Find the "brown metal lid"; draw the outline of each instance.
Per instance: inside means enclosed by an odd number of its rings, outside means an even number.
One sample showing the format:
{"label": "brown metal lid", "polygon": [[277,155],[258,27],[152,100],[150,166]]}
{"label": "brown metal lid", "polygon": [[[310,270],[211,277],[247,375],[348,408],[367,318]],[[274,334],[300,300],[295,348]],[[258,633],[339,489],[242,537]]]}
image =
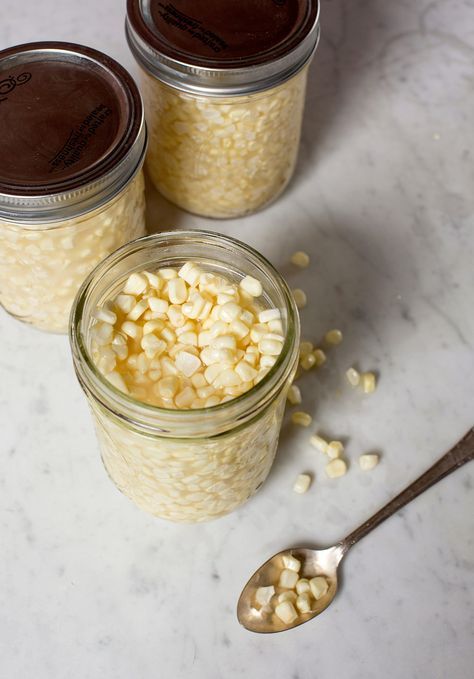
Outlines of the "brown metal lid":
{"label": "brown metal lid", "polygon": [[143,113],[141,100],[136,84],[126,70],[110,57],[90,48],[70,43],[44,42],[26,44],[0,51],[0,146],[0,217],[4,206],[13,202],[42,208],[55,195],[55,202],[71,199],[71,194],[95,185],[100,186],[127,159],[143,132]]}
{"label": "brown metal lid", "polygon": [[[172,0],[127,0],[127,36],[133,52],[142,65],[163,81],[183,89],[206,89],[206,85],[215,93],[226,88],[230,94],[272,87],[274,72],[269,65],[280,64],[279,75],[287,78],[308,59],[316,44],[319,30],[319,0]],[[172,68],[175,72],[174,83],[171,72]],[[236,70],[242,76],[236,79]]]}

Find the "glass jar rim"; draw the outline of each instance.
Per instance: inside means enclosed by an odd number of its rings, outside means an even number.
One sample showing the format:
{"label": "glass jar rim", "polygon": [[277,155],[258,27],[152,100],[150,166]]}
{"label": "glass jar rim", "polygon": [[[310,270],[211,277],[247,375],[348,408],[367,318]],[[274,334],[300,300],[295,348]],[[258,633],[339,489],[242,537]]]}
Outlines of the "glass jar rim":
{"label": "glass jar rim", "polygon": [[[29,63],[40,73],[51,73],[49,77],[53,78],[55,68],[68,68],[72,75],[83,71],[96,82],[104,82],[114,95],[110,105],[114,116],[118,118],[120,131],[110,141],[103,154],[96,157],[93,152],[84,168],[53,180],[54,173],[46,180],[43,171],[36,170],[23,185],[20,178],[9,177],[5,184],[0,183],[0,220],[40,227],[44,225],[80,216],[113,199],[126,186],[143,164],[147,143],[147,132],[141,95],[133,78],[118,62],[102,52],[80,44],[54,41],[42,41],[22,44],[0,51],[0,65],[14,72]],[[88,137],[94,138],[97,129],[104,129],[96,122],[101,118],[99,114]],[[35,80],[35,74],[24,73],[29,76],[28,89]],[[38,108],[42,116],[44,107],[49,116],[49,105],[43,104]],[[87,121],[83,121],[79,131],[87,125]],[[71,124],[68,117],[61,124]],[[77,129],[73,125],[70,138]],[[84,145],[86,138],[79,137]],[[87,120],[96,113],[94,109]],[[57,76],[54,82],[61,82]]]}
{"label": "glass jar rim", "polygon": [[166,53],[158,46],[146,19],[149,9],[142,0],[128,0],[125,27],[126,38],[133,55],[142,68],[163,83],[184,92],[211,97],[243,96],[278,86],[297,74],[312,58],[319,42],[320,30],[320,0],[308,0],[308,16],[304,28],[296,42],[291,42],[286,51],[280,49],[270,50],[263,61],[245,63],[245,59],[236,59],[232,66],[188,60],[178,53]]}
{"label": "glass jar rim", "polygon": [[[129,242],[100,262],[84,281],[76,296],[70,315],[69,336],[75,371],[82,388],[118,419],[149,433],[181,438],[198,438],[208,436],[211,429],[213,435],[221,434],[251,420],[267,408],[270,403],[275,399],[294,372],[298,356],[300,327],[298,310],[286,281],[266,258],[250,246],[236,239],[219,233],[198,229],[163,232],[142,237]],[[86,303],[93,293],[98,281],[125,257],[145,250],[153,245],[183,241],[190,245],[194,239],[198,244],[205,240],[210,246],[219,244],[236,249],[251,261],[258,264],[277,287],[284,301],[287,318],[287,328],[283,348],[274,365],[261,381],[242,395],[213,407],[183,410],[162,408],[142,402],[124,393],[113,386],[94,364],[87,348],[86,330],[82,329],[82,323],[90,319],[84,318]],[[193,427],[197,435],[185,434],[189,427]],[[209,261],[219,261],[210,254]],[[162,259],[169,263],[169,256]]]}

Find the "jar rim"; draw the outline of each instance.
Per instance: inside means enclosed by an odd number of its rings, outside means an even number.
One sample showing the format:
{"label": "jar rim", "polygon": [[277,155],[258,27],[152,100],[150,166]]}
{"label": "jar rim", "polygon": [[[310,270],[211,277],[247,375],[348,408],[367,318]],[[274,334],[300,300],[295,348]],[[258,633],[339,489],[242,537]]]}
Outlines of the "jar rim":
{"label": "jar rim", "polygon": [[[67,42],[45,41],[22,44],[0,51],[0,70],[5,74],[11,73],[9,89],[2,102],[4,114],[9,120],[16,110],[25,111],[26,122],[34,129],[37,139],[28,140],[26,149],[41,160],[32,169],[28,166],[0,176],[0,219],[8,222],[40,225],[79,216],[109,201],[123,189],[143,163],[147,142],[147,133],[142,99],[135,81],[125,68],[106,54],[86,46]],[[68,113],[57,112],[57,100],[64,96],[67,103],[77,88],[83,86],[84,82],[95,84],[88,87],[89,97],[79,112],[69,106]],[[40,153],[37,147],[42,144],[41,131],[46,124],[54,133]],[[16,89],[21,90],[21,99],[16,99]],[[47,154],[53,152],[57,155],[52,160]],[[28,107],[23,105],[30,99],[33,104]],[[27,67],[31,73],[19,73]],[[57,145],[63,147],[56,152]]]}
{"label": "jar rim", "polygon": [[[149,235],[134,240],[121,247],[101,262],[87,277],[78,292],[71,311],[69,327],[69,337],[76,374],[83,389],[115,416],[131,425],[154,434],[166,435],[179,438],[196,438],[182,433],[190,426],[195,426],[203,436],[208,435],[211,428],[213,435],[225,432],[253,418],[273,401],[296,369],[300,335],[299,314],[288,285],[281,275],[267,259],[252,247],[232,237],[211,231],[197,230],[178,230]],[[155,245],[187,240],[190,245],[194,238],[200,244],[204,239],[210,246],[219,244],[236,249],[254,263],[258,263],[278,288],[284,301],[287,315],[287,330],[282,350],[274,365],[261,381],[240,396],[213,407],[194,409],[168,409],[142,402],[124,393],[113,386],[95,365],[88,351],[86,333],[81,326],[90,319],[84,317],[86,304],[98,281],[125,257]],[[210,254],[209,261],[219,261]],[[169,258],[163,257],[169,264]]]}
{"label": "jar rim", "polygon": [[192,58],[190,54],[170,49],[159,41],[150,26],[150,0],[128,0],[125,27],[126,38],[133,55],[142,68],[165,84],[187,93],[214,97],[237,96],[249,94],[276,87],[295,75],[310,61],[318,45],[320,32],[320,0],[306,0],[306,17],[300,28],[291,39],[248,59],[241,57],[227,62],[223,60],[213,59]]}

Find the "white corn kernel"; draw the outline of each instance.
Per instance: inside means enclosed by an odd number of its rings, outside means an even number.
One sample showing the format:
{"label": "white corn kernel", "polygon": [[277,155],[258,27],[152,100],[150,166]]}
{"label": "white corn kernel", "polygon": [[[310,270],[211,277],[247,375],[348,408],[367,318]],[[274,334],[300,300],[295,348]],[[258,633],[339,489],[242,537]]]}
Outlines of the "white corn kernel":
{"label": "white corn kernel", "polygon": [[107,379],[114,387],[126,394],[130,393],[123,378],[117,371],[112,371],[107,374]]}
{"label": "white corn kernel", "polygon": [[286,590],[278,595],[277,600],[278,603],[281,603],[285,601],[289,601],[293,603],[296,603],[297,595],[293,590]]}
{"label": "white corn kernel", "polygon": [[95,310],[93,315],[98,321],[102,321],[108,324],[113,325],[117,322],[117,316],[114,312],[109,309],[103,307]]}
{"label": "white corn kernel", "polygon": [[325,472],[329,478],[335,478],[340,477],[346,474],[347,470],[347,464],[343,459],[339,458],[335,458],[330,461],[325,467]]}
{"label": "white corn kernel", "polygon": [[177,394],[175,398],[175,403],[177,407],[181,409],[189,407],[193,402],[197,398],[196,393],[193,388],[189,387],[185,387],[182,391]]}
{"label": "white corn kernel", "polygon": [[255,597],[256,602],[261,606],[267,606],[270,602],[275,593],[275,589],[274,586],[267,586],[265,587],[260,587],[256,590]]}
{"label": "white corn kernel", "polygon": [[176,270],[172,268],[163,268],[158,271],[158,274],[163,280],[168,281],[175,279],[178,275]]}
{"label": "white corn kernel", "polygon": [[127,317],[129,320],[134,321],[138,320],[143,313],[145,312],[148,307],[148,304],[146,300],[142,300],[135,305],[128,314]]}
{"label": "white corn kernel", "polygon": [[310,438],[310,444],[322,453],[327,454],[328,445],[329,445],[327,441],[323,438],[316,434],[313,434]]}
{"label": "white corn kernel", "polygon": [[219,397],[215,395],[211,396],[206,400],[205,405],[206,408],[214,407],[220,403],[221,402]]}
{"label": "white corn kernel", "polygon": [[295,303],[298,309],[301,309],[305,307],[307,303],[307,298],[306,294],[303,290],[299,289],[293,289],[292,292]]}
{"label": "white corn kernel", "polygon": [[176,366],[186,377],[190,377],[199,370],[202,366],[201,360],[196,356],[192,354],[187,351],[180,351],[176,356],[175,362]]}
{"label": "white corn kernel", "polygon": [[311,484],[311,476],[307,474],[299,474],[296,479],[294,483],[293,488],[294,492],[299,493],[297,494],[302,494],[306,493],[309,488]]}
{"label": "white corn kernel", "polygon": [[299,572],[301,567],[301,562],[293,556],[289,554],[285,554],[282,558],[284,568],[297,572]]}
{"label": "white corn kernel", "polygon": [[149,284],[149,286],[157,290],[160,290],[163,284],[161,278],[160,280],[159,276],[153,273],[147,271],[143,271],[142,273],[146,278]]}
{"label": "white corn kernel", "polygon": [[258,319],[261,324],[269,322],[273,320],[279,320],[281,317],[280,310],[275,308],[272,308],[261,311],[258,315]]}
{"label": "white corn kernel", "polygon": [[169,305],[168,301],[157,297],[152,296],[147,299],[148,307],[154,312],[164,314],[167,312]]}
{"label": "white corn kernel", "polygon": [[305,370],[309,370],[315,366],[316,364],[316,358],[314,354],[315,353],[309,353],[301,357],[300,362],[301,367]]}
{"label": "white corn kernel", "polygon": [[285,601],[276,605],[275,611],[276,615],[286,624],[290,624],[298,618],[298,614],[295,609],[294,605],[289,601]]}
{"label": "white corn kernel", "polygon": [[338,345],[342,342],[343,336],[341,331],[337,329],[333,329],[333,330],[328,331],[325,336],[325,342],[330,345],[334,345],[334,346]]}
{"label": "white corn kernel", "polygon": [[292,423],[300,426],[307,427],[312,423],[312,417],[308,413],[301,411],[295,411],[291,416]]}
{"label": "white corn kernel", "polygon": [[234,302],[228,302],[220,307],[220,319],[226,323],[230,323],[233,321],[237,320],[240,315],[242,310],[240,306]]}
{"label": "white corn kernel", "polygon": [[310,257],[306,252],[302,251],[296,251],[291,257],[291,262],[296,266],[300,268],[305,268],[309,265],[310,261]]}
{"label": "white corn kernel", "polygon": [[322,576],[317,576],[312,578],[309,582],[312,594],[315,599],[318,600],[324,596],[327,592],[329,587],[326,578]]}
{"label": "white corn kernel", "polygon": [[361,374],[361,383],[364,393],[368,394],[374,392],[376,387],[376,381],[375,374],[371,372],[366,372]]}
{"label": "white corn kernel", "polygon": [[306,355],[310,354],[313,352],[314,348],[313,344],[309,341],[304,341],[300,343],[300,348],[299,346],[300,352],[300,356],[302,357]]}
{"label": "white corn kernel", "polygon": [[170,302],[175,305],[182,304],[186,301],[187,297],[187,289],[186,284],[184,280],[180,278],[174,278],[168,282],[168,297]]}
{"label": "white corn kernel", "polygon": [[288,569],[283,569],[280,574],[278,585],[283,588],[290,589],[294,588],[298,579],[298,574],[296,571]]}
{"label": "white corn kernel", "polygon": [[162,320],[154,319],[156,320],[151,320],[146,322],[143,326],[143,334],[146,335],[153,332],[160,331],[164,329],[164,324]]}
{"label": "white corn kernel", "polygon": [[136,298],[131,295],[120,294],[116,297],[114,302],[116,307],[122,311],[123,313],[128,314],[136,303]]}
{"label": "white corn kernel", "polygon": [[327,450],[327,454],[330,459],[334,459],[339,458],[343,455],[344,449],[342,442],[335,440],[337,441],[332,441],[328,443]]}
{"label": "white corn kernel", "polygon": [[199,388],[203,387],[207,387],[207,382],[202,373],[195,373],[191,378],[191,382],[194,388],[198,389]]}
{"label": "white corn kernel", "polygon": [[359,385],[360,381],[360,373],[354,368],[352,367],[347,370],[345,374],[348,381],[351,386],[355,387]]}
{"label": "white corn kernel", "polygon": [[244,360],[241,360],[235,367],[235,371],[243,382],[248,382],[254,379],[257,375],[257,371]]}
{"label": "white corn kernel", "polygon": [[301,392],[299,388],[299,387],[295,385],[291,385],[288,391],[287,398],[289,402],[293,405],[301,404],[302,400]]}
{"label": "white corn kernel", "polygon": [[379,455],[374,453],[369,453],[363,454],[359,457],[359,463],[361,470],[367,471],[373,469],[379,462]]}
{"label": "white corn kernel", "polygon": [[305,578],[301,578],[297,581],[296,586],[296,591],[298,595],[305,593],[310,593],[311,591],[309,580]]}
{"label": "white corn kernel", "polygon": [[253,297],[260,297],[263,292],[263,288],[261,282],[251,276],[247,275],[240,282],[240,287],[246,292]]}
{"label": "white corn kernel", "polygon": [[148,286],[148,282],[145,276],[138,273],[134,273],[129,276],[123,290],[124,294],[140,295],[146,290]]}
{"label": "white corn kernel", "polygon": [[311,606],[311,596],[308,592],[304,592],[306,593],[299,594],[296,601],[296,607],[302,615],[311,612],[312,607]]}
{"label": "white corn kernel", "polygon": [[158,356],[165,351],[166,347],[166,343],[161,339],[157,337],[152,333],[143,336],[141,342],[141,346],[145,353],[148,358],[153,358],[156,356]]}
{"label": "white corn kernel", "polygon": [[137,324],[130,321],[127,321],[122,324],[121,329],[123,333],[124,333],[133,339],[137,339],[142,335],[142,330]]}
{"label": "white corn kernel", "polygon": [[179,386],[179,382],[178,377],[171,375],[161,378],[156,386],[156,390],[159,396],[163,398],[170,399],[174,397],[178,390]]}
{"label": "white corn kernel", "polygon": [[185,281],[191,286],[197,285],[200,280],[202,273],[201,269],[192,262],[186,262],[178,272],[178,276],[182,278]]}
{"label": "white corn kernel", "polygon": [[281,352],[282,348],[282,344],[280,341],[273,339],[262,339],[259,343],[258,347],[260,352],[265,355],[278,356]]}
{"label": "white corn kernel", "polygon": [[316,367],[319,367],[325,363],[327,359],[326,355],[320,348],[314,350],[313,355],[315,359],[315,363]]}

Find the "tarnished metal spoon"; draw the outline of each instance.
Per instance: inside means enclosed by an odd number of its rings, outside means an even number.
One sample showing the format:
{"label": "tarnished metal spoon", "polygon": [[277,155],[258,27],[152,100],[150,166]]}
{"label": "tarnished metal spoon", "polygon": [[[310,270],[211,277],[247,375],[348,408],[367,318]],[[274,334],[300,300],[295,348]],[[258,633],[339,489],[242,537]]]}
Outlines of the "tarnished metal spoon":
{"label": "tarnished metal spoon", "polygon": [[[287,549],[276,554],[263,564],[252,576],[245,586],[238,601],[237,614],[239,622],[248,630],[260,633],[273,633],[287,630],[307,622],[317,616],[330,605],[337,592],[337,569],[342,559],[351,547],[380,524],[434,484],[458,468],[474,458],[474,426],[456,445],[416,480],[363,524],[334,546],[320,550],[304,548]],[[255,605],[255,594],[258,587],[276,584],[283,566],[282,557],[291,554],[303,563],[300,576],[309,579],[317,575],[325,575],[329,585],[327,593],[317,601],[313,601],[313,608],[311,612],[301,615],[291,624],[284,623],[271,610],[261,609]]]}

